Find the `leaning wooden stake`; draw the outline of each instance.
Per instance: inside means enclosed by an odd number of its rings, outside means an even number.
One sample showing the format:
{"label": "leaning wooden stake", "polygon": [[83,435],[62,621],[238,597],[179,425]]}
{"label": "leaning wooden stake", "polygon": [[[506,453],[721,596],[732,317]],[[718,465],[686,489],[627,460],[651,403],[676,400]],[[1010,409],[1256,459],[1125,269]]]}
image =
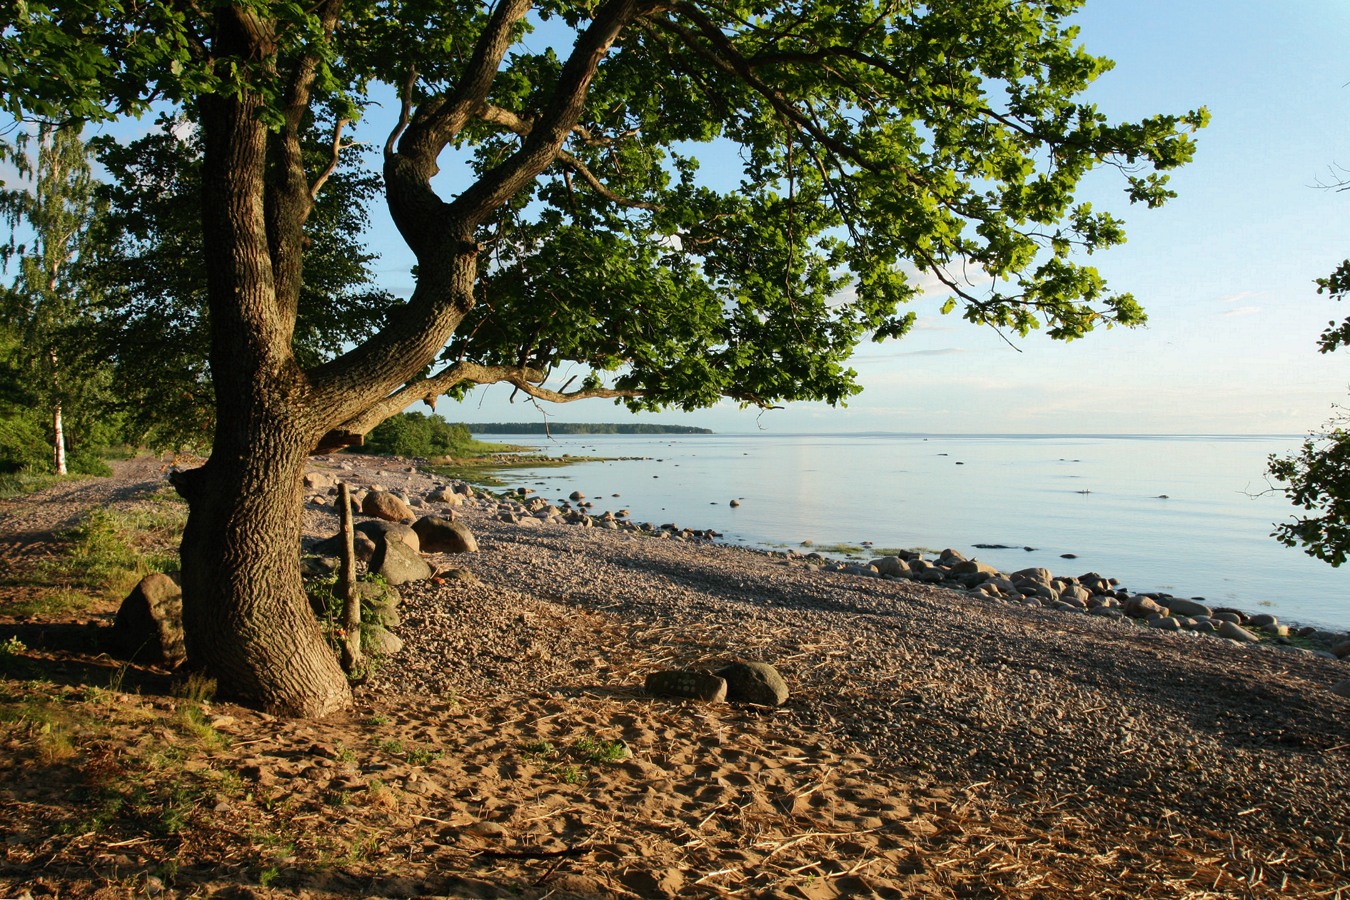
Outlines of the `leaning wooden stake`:
{"label": "leaning wooden stake", "polygon": [[350,492],[347,483],[339,483],[339,510],[342,539],[342,552],[339,581],[339,595],[343,600],[343,625],[345,640],[343,644],[342,663],[344,670],[349,674],[357,673],[362,662],[361,641],[361,621],[360,598],[357,592],[356,567],[354,544],[354,531]]}

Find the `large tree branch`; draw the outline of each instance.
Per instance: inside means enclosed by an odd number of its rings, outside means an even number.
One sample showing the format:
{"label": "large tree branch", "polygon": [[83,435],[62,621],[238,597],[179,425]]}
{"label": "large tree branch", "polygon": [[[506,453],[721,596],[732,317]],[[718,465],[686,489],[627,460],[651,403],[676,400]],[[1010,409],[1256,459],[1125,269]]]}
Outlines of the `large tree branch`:
{"label": "large tree branch", "polygon": [[[314,195],[305,169],[301,139],[320,63],[319,57],[314,52],[303,52],[296,57],[286,78],[282,109],[284,123],[279,133],[269,140],[271,163],[275,175],[268,179],[267,204],[268,237],[275,274],[276,299],[279,313],[288,319],[292,328],[297,311],[301,287],[304,244],[304,225],[314,206]],[[331,36],[336,27],[343,0],[323,0],[314,11],[325,36]]]}
{"label": "large tree branch", "polygon": [[695,6],[688,2],[678,5],[678,12],[694,24],[697,34],[668,19],[661,20],[659,25],[675,35],[690,49],[710,64],[742,81],[762,97],[785,119],[806,133],[836,156],[869,171],[875,171],[875,166],[852,147],[828,134],[818,122],[758,76],[753,67],[724,32]]}
{"label": "large tree branch", "polygon": [[[661,208],[656,204],[628,198],[609,188],[579,158],[565,150],[560,149],[556,158],[569,169],[575,172],[599,195],[614,204],[630,208],[653,210]],[[522,138],[529,136],[533,124],[514,112],[488,103],[479,113],[483,120],[501,125]],[[610,143],[609,139],[596,139],[581,127],[573,127],[573,134],[580,133],[587,144],[602,146]]]}
{"label": "large tree branch", "polygon": [[422,104],[399,143],[398,152],[421,161],[434,161],[446,144],[463,128],[486,98],[503,59],[512,44],[515,27],[532,8],[532,0],[500,0],[478,40],[471,58],[451,93]]}
{"label": "large tree branch", "polygon": [[585,399],[613,399],[639,396],[641,392],[602,388],[584,388],[573,391],[553,391],[539,386],[546,376],[541,370],[520,366],[488,366],[461,360],[431,377],[408,384],[326,434],[315,448],[314,453],[328,453],[350,446],[360,445],[368,432],[385,420],[419,401],[430,404],[462,383],[468,382],[479,385],[508,383],[532,397],[556,403],[562,403]]}
{"label": "large tree branch", "polygon": [[559,150],[580,119],[589,86],[601,61],[617,38],[628,25],[644,14],[658,7],[633,0],[606,0],[597,10],[591,24],[578,37],[572,52],[560,72],[552,97],[533,119],[529,132],[516,152],[485,174],[450,205],[452,215],[470,225],[477,225],[517,193],[557,158]]}

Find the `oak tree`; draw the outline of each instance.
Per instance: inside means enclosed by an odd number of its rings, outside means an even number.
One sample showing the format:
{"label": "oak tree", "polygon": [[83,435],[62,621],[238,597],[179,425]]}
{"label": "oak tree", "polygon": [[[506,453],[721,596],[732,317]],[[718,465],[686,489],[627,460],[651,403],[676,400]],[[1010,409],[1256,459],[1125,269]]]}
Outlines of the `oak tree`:
{"label": "oak tree", "polygon": [[[191,512],[181,548],[188,654],[231,694],[289,714],[320,715],[348,706],[351,693],[306,606],[296,556],[305,455],[355,442],[378,421],[418,400],[497,380],[544,400],[614,397],[635,408],[704,406],[724,396],[760,406],[802,398],[841,402],[858,389],[847,361],[858,341],[903,336],[921,273],[939,279],[969,321],[1022,333],[1041,327],[1058,340],[1144,319],[1132,296],[1110,292],[1085,255],[1124,240],[1120,220],[1074,197],[1084,176],[1100,166],[1119,173],[1128,200],[1154,206],[1169,198],[1165,171],[1189,161],[1204,111],[1115,123],[1080,94],[1111,65],[1080,47],[1070,20],[1079,0],[797,0],[769,5],[752,0],[319,0],[315,3],[51,0],[1,5],[0,73],[12,86],[3,101],[15,116],[86,119],[127,114],[154,102],[182,104],[202,133],[202,216],[217,430],[208,462],[181,479]],[[337,123],[356,120],[389,90],[399,114],[379,153],[384,198],[397,231],[416,259],[415,288],[374,335],[319,365],[304,365],[293,349],[309,222],[327,170],[307,166],[301,139],[319,109]],[[735,163],[733,184],[699,171],[712,154]],[[570,363],[581,375],[557,386],[552,374]],[[437,179],[444,164],[460,178]]]}

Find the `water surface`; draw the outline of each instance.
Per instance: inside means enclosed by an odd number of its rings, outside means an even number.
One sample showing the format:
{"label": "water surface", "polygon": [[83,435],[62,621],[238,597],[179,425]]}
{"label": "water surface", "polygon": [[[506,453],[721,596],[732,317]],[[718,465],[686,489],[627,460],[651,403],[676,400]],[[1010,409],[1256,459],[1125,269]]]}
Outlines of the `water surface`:
{"label": "water surface", "polygon": [[[1350,628],[1350,567],[1338,571],[1270,538],[1273,522],[1286,520],[1293,510],[1264,480],[1266,457],[1296,449],[1302,436],[1216,436],[926,435],[884,434],[787,435],[759,434],[649,435],[487,436],[483,439],[530,446],[544,453],[625,457],[556,469],[514,470],[505,477],[555,500],[580,489],[602,510],[628,508],[634,520],[715,529],[729,542],[769,548],[871,543],[878,548],[954,548],[1006,570],[1036,565],[1067,576],[1096,571],[1137,590],[1164,590],[1309,624]],[[980,549],[977,544],[1006,545],[1009,549]]]}

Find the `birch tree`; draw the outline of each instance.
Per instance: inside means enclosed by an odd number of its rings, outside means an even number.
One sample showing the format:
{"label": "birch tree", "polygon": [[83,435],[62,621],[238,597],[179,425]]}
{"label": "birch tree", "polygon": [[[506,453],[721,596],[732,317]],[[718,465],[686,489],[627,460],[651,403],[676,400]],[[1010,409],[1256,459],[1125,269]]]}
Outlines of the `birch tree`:
{"label": "birch tree", "polygon": [[88,254],[88,232],[98,212],[88,154],[77,127],[42,123],[34,133],[20,132],[12,146],[0,146],[0,157],[18,173],[18,184],[0,189],[0,218],[10,229],[8,240],[0,246],[0,264],[7,272],[14,263],[14,277],[6,293],[5,317],[22,340],[17,352],[22,366],[30,373],[33,393],[48,413],[51,433],[53,470],[59,475],[67,474],[67,412],[72,402],[88,391],[92,375],[71,364],[76,354],[71,336],[86,316],[93,299],[81,266]]}

